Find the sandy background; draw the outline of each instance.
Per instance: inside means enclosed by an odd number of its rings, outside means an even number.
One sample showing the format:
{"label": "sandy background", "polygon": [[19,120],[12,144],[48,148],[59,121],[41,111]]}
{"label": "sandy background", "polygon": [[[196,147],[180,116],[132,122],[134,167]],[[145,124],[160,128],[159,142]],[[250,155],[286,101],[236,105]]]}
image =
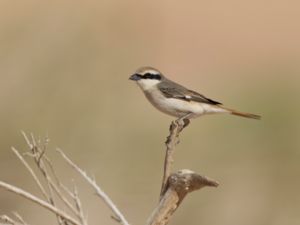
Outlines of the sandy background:
{"label": "sandy background", "polygon": [[[72,177],[77,178],[54,151],[56,147],[60,147],[83,168],[94,175],[100,184],[133,224],[143,224],[157,203],[161,179],[164,150],[163,144],[171,118],[156,111],[146,100],[136,85],[127,79],[138,66],[150,65],[158,68],[171,78],[230,107],[263,115],[261,122],[230,116],[209,116],[193,121],[191,125],[181,136],[181,142],[176,152],[176,169],[188,168],[218,180],[222,185],[216,189],[204,189],[189,196],[174,216],[171,224],[256,225],[291,225],[300,224],[300,143],[299,102],[300,64],[300,2],[291,0],[215,1],[117,1],[113,0],[91,1],[30,1],[1,0],[0,5],[0,138],[0,179],[40,195],[31,178],[10,150],[11,145],[24,152],[27,149],[19,130],[42,136],[49,135],[51,141],[48,152],[67,185],[72,186]],[[55,217],[31,203],[0,189],[0,214],[9,214],[16,210],[31,224],[55,224]],[[74,181],[81,187],[80,191],[91,224],[115,224],[106,208],[78,178]]]}

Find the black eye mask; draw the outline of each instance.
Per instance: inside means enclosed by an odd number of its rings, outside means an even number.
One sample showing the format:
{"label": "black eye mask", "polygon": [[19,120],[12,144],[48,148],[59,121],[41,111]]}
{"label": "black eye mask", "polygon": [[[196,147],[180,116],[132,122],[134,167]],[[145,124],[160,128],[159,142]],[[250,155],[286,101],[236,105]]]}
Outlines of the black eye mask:
{"label": "black eye mask", "polygon": [[145,74],[142,76],[139,77],[142,79],[148,79],[161,80],[161,75],[157,74],[145,73],[147,74]]}

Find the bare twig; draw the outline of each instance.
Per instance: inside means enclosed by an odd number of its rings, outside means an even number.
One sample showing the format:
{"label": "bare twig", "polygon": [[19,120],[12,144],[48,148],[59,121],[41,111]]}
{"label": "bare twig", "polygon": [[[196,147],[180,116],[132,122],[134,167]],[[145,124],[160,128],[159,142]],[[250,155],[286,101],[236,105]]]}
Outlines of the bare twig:
{"label": "bare twig", "polygon": [[80,222],[79,222],[67,214],[63,211],[45,201],[38,198],[30,193],[27,192],[19,188],[1,181],[0,182],[0,188],[2,188],[13,193],[25,198],[45,208],[68,221],[73,224],[76,225],[80,225]]}
{"label": "bare twig", "polygon": [[87,220],[84,215],[84,214],[80,198],[79,197],[77,188],[74,184],[74,198],[77,210],[79,213],[79,218],[82,224],[83,225],[88,225]]}
{"label": "bare twig", "polygon": [[[37,176],[33,170],[26,161],[23,157],[20,153],[18,153],[20,152],[13,147],[12,146],[12,150],[19,159],[23,164],[32,176],[35,182],[36,182],[44,197],[49,202],[54,206],[55,206],[55,204],[53,198],[52,188],[50,186],[49,188],[50,183],[48,178],[47,180],[48,182],[49,193],[48,195],[41,183]],[[58,219],[59,223],[60,224],[62,225],[61,219]],[[43,155],[42,153],[39,157],[39,162],[41,159],[41,155]],[[40,162],[38,167],[40,168]],[[34,154],[34,156],[38,156],[35,154]],[[45,171],[43,174],[45,175]],[[34,149],[33,147],[32,149]],[[35,158],[37,157],[33,157]]]}
{"label": "bare twig", "polygon": [[203,187],[208,186],[217,187],[218,183],[206,177],[197,174],[192,171],[188,170],[182,170],[175,173],[171,174],[168,180],[166,190],[158,205],[148,220],[147,225],[164,225],[168,223],[172,215],[178,207],[184,198],[188,193],[199,189]]}
{"label": "bare twig", "polygon": [[129,225],[129,222],[128,222],[120,211],[108,196],[97,184],[95,180],[88,176],[85,171],[84,171],[80,168],[64,154],[64,152],[59,149],[57,149],[57,150],[70,166],[78,172],[94,189],[96,192],[96,193],[105,203],[112,211],[115,215],[118,221],[119,220],[121,224],[125,225]]}
{"label": "bare twig", "polygon": [[28,225],[23,218],[23,217],[16,212],[13,212],[14,215],[17,219],[22,225]]}
{"label": "bare twig", "polygon": [[0,224],[3,225],[1,224],[8,225],[25,225],[22,223],[18,222],[6,215],[0,215]]}
{"label": "bare twig", "polygon": [[175,148],[179,141],[179,133],[183,130],[184,126],[183,120],[179,119],[177,120],[172,122],[170,126],[170,133],[165,143],[166,145],[166,152],[165,156],[164,165],[163,179],[161,188],[160,197],[162,197],[166,190],[166,187],[168,179],[172,171],[173,159],[173,155]]}
{"label": "bare twig", "polygon": [[[54,197],[54,192],[64,204],[80,219],[80,214],[64,195],[59,187],[61,187],[59,180],[56,175],[55,171],[50,161],[45,153],[50,139],[46,136],[44,143],[42,143],[40,137],[37,142],[31,133],[31,141],[28,137],[25,132],[21,132],[24,138],[31,151],[31,154],[25,154],[32,157],[37,167],[43,176],[45,178],[48,190],[48,194],[31,168],[22,157],[18,152],[17,150],[13,149],[15,153],[33,176],[36,182],[43,191],[43,193],[48,202],[54,206],[55,206]],[[52,179],[45,165],[48,165],[57,184],[58,182],[58,187]],[[63,224],[63,218],[58,219],[59,224]]]}
{"label": "bare twig", "polygon": [[21,131],[22,134],[26,142],[30,149],[31,151],[33,149],[33,145],[29,139],[24,131]]}
{"label": "bare twig", "polygon": [[11,149],[23,164],[32,176],[34,180],[38,186],[42,193],[45,198],[48,199],[48,196],[40,181],[37,176],[33,170],[26,161],[23,157],[19,152],[18,150],[13,147]]}
{"label": "bare twig", "polygon": [[[49,158],[45,155],[43,158],[45,159],[45,161],[49,167],[52,174],[57,185],[54,184],[54,182],[51,182],[51,185],[54,190],[56,193],[56,194],[69,209],[79,218],[80,218],[80,214],[76,209],[70,202],[65,195],[66,192],[66,194],[73,199],[75,198],[72,192],[65,187],[60,181],[51,162]],[[64,190],[65,193],[63,193]]]}

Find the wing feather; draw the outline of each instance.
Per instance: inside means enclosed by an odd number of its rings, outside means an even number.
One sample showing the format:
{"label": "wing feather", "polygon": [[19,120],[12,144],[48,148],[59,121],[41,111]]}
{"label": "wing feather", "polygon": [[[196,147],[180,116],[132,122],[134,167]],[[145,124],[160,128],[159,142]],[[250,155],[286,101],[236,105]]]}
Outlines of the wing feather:
{"label": "wing feather", "polygon": [[175,98],[187,101],[192,101],[214,105],[221,105],[221,103],[208,98],[201,94],[194,91],[188,89],[170,80],[166,80],[164,81],[159,83],[158,86],[159,89],[165,97],[170,98]]}

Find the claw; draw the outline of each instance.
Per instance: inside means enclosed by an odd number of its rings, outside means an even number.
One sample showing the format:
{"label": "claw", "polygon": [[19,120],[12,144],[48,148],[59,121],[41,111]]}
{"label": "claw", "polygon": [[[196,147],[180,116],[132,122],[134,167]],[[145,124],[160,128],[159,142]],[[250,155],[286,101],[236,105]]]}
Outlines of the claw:
{"label": "claw", "polygon": [[186,115],[180,118],[179,118],[175,121],[178,126],[179,126],[180,130],[180,132],[186,127],[190,124],[190,119],[187,118],[192,114],[190,113]]}
{"label": "claw", "polygon": [[188,119],[183,119],[184,124],[183,127],[183,128],[187,127],[190,123],[190,120]]}

